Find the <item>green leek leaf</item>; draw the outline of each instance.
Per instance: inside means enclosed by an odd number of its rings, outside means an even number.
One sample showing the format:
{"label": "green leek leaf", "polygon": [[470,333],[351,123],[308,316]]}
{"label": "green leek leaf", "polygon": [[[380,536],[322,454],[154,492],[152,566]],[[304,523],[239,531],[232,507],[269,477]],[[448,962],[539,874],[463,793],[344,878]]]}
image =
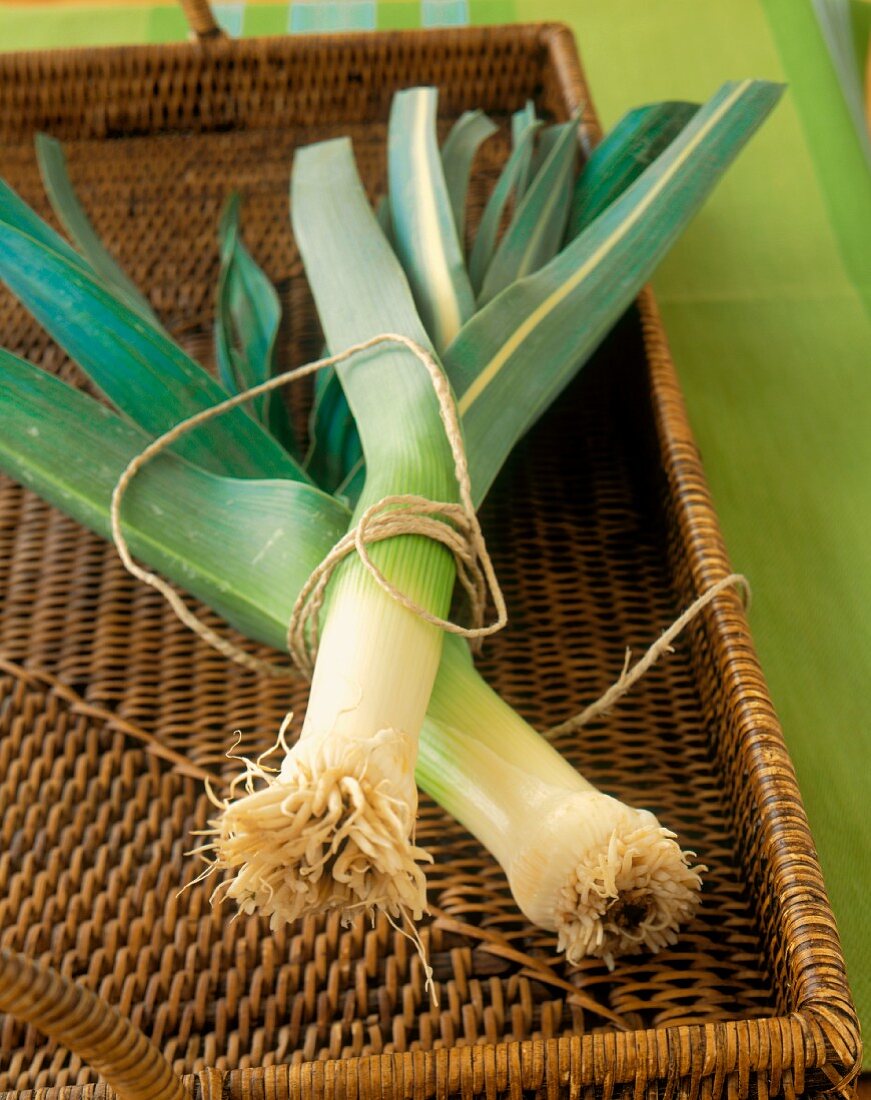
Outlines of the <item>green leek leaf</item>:
{"label": "green leek leaf", "polygon": [[[342,496],[342,486],[352,474],[359,474],[364,465],[361,446],[355,422],[334,367],[326,367],[314,376],[314,401],[309,425],[311,442],[305,466],[319,485]],[[376,205],[376,218],[387,240],[393,245],[393,238],[389,199],[383,195]]]}
{"label": "green leek leaf", "polygon": [[487,269],[479,294],[479,305],[484,304],[516,280],[538,269],[558,252],[568,216],[577,151],[577,123],[571,122],[554,128],[556,132],[548,155],[515,210],[514,215]]}
{"label": "green leek leaf", "polygon": [[525,143],[524,134],[531,130],[533,138],[539,131],[542,125],[541,121],[537,120],[534,102],[529,99],[523,108],[513,113],[511,121],[512,146],[513,150],[520,148],[522,152],[514,184],[514,193],[515,203],[520,203],[532,178],[532,165],[534,154],[534,145]]}
{"label": "green leek leaf", "polygon": [[[183,419],[226,398],[225,390],[164,334],[106,289],[101,281],[63,251],[56,251],[9,221],[0,221],[0,278],[117,407],[151,435],[159,435]],[[274,476],[304,481],[308,478],[280,444],[240,407],[190,433],[176,445],[176,452],[213,472],[253,477]]]}
{"label": "green leek leaf", "polygon": [[535,135],[541,123],[533,120],[518,136],[512,152],[501,173],[484,209],[469,259],[469,273],[473,289],[477,293],[480,289],[495,249],[499,230],[508,201],[512,194],[519,195],[519,180],[528,169],[528,163]]}
{"label": "green leek leaf", "polygon": [[543,127],[538,133],[537,144],[532,154],[528,184],[533,181],[546,161],[560,138],[563,123]]}
{"label": "green leek leaf", "polygon": [[[234,345],[232,322],[230,311],[228,276],[238,230],[238,196],[233,194],[227,202],[221,216],[218,231],[220,264],[216,300],[216,308],[214,326],[214,342],[216,365],[220,381],[229,394],[239,392],[238,379],[241,367],[236,361],[240,356]],[[256,401],[251,404],[252,409],[259,408]]]}
{"label": "green leek leaf", "polygon": [[44,133],[37,133],[35,141],[36,153],[43,184],[55,214],[95,273],[129,307],[155,326],[161,328],[160,322],[148,301],[113,258],[102,243],[76,195],[69,177],[64,151],[60,142]]}
{"label": "green leek leaf", "polygon": [[[306,460],[306,468],[318,484],[343,500],[356,503],[365,481],[365,462],[357,426],[334,367],[327,367],[314,376],[314,403],[309,423],[310,447]],[[387,241],[394,245],[389,198],[384,195],[376,204],[376,218]]]}
{"label": "green leek leaf", "polygon": [[[226,388],[235,394],[250,388],[272,377],[275,346],[281,321],[281,307],[275,288],[242,242],[239,229],[239,197],[234,194],[230,198],[222,214],[219,231],[221,261],[215,322],[215,344],[220,376]],[[251,412],[291,453],[295,453],[295,439],[287,409],[280,393],[274,392],[255,399],[250,406]]]}
{"label": "green leek leaf", "polygon": [[474,311],[475,303],[452,210],[436,139],[437,88],[412,88],[393,95],[388,136],[389,199],[395,249],[409,280],[421,318],[437,350],[444,348]]}
{"label": "green leek leaf", "polygon": [[469,182],[475,155],[483,142],[499,130],[494,122],[480,110],[465,111],[453,126],[440,151],[448,193],[461,246],[465,238],[466,207]]}
{"label": "green leek leaf", "polygon": [[92,266],[70,246],[68,242],[53,229],[29,207],[5,181],[0,180],[0,221],[13,225],[49,249],[59,254],[86,273],[95,274]]}
{"label": "green leek leaf", "polygon": [[575,182],[565,239],[572,240],[588,225],[644,171],[684,128],[699,108],[699,104],[668,100],[633,109],[623,116],[593,151]]}
{"label": "green leek leaf", "polygon": [[779,99],[783,87],[768,82],[747,80],[722,86],[651,166],[577,238],[543,268],[508,287],[466,324],[443,358],[459,401],[476,500],[481,501],[513,446],[564,387],[632,301],[672,243],[719,180],[721,175]]}
{"label": "green leek leaf", "polygon": [[354,508],[364,488],[366,471],[364,458],[361,456],[359,460],[349,468],[346,476],[336,489],[336,496],[351,507]]}
{"label": "green leek leaf", "polygon": [[[159,455],[138,474],[123,503],[124,530],[133,553],[221,614],[245,635],[284,650],[284,634],[293,603],[305,580],[347,528],[350,514],[340,503],[311,486],[289,480],[241,480],[213,475],[173,455]],[[150,443],[149,435],[82,392],[0,348],[0,468],[103,538],[110,539],[110,501],[115,485],[128,463]]]}
{"label": "green leek leaf", "polygon": [[[349,140],[339,139],[299,148],[294,160],[291,213],[294,231],[329,349],[334,352],[386,332],[398,332],[427,348],[431,346],[400,264],[381,232],[358,175]],[[359,431],[370,477],[361,500],[372,503],[391,490],[370,476],[377,467],[388,471],[401,467],[406,492],[425,492],[434,499],[453,500],[456,494],[453,465],[430,379],[417,359],[402,347],[386,343],[336,366],[337,372]],[[422,438],[428,443],[425,454],[420,446]]]}
{"label": "green leek leaf", "polygon": [[323,379],[317,387],[310,423],[311,444],[306,460],[306,468],[318,485],[330,492],[336,492],[351,470],[362,462],[362,447],[355,422],[337,374],[334,368],[329,367],[320,372],[316,378]]}
{"label": "green leek leaf", "polygon": [[[310,445],[306,460],[306,468],[318,485],[346,500],[342,488],[353,472],[359,473],[364,470],[363,453],[355,421],[334,367],[326,367],[314,376],[314,400],[309,422]],[[393,237],[389,198],[383,195],[375,205],[376,219],[386,239],[393,245]]]}

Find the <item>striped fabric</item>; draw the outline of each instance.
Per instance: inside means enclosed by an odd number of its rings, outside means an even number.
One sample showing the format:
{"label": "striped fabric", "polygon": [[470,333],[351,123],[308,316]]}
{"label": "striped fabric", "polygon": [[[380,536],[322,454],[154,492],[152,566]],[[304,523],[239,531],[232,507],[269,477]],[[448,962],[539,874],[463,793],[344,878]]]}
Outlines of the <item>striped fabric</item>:
{"label": "striped fabric", "polygon": [[[240,36],[450,26],[514,21],[516,14],[515,0],[292,0],[288,3],[246,3],[242,0],[224,0],[213,5],[217,20],[231,36]],[[99,0],[95,3],[34,5],[0,2],[0,48],[6,50],[85,45],[160,42],[184,39],[187,31],[179,8],[171,3],[110,5]]]}

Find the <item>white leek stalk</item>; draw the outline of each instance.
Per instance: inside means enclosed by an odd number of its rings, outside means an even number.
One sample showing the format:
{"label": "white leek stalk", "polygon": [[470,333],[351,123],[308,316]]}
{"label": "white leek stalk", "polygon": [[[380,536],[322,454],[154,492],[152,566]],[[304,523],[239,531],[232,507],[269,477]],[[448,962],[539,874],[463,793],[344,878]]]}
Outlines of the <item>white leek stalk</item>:
{"label": "white leek stalk", "polygon": [[558,946],[574,964],[586,956],[602,957],[610,967],[617,956],[646,950],[654,952],[676,941],[678,929],[690,919],[698,906],[701,868],[693,868],[673,835],[647,810],[630,807],[596,789],[485,684],[473,667],[465,645],[448,638],[421,739],[417,770],[417,782],[486,846],[504,868],[517,904],[531,923],[558,934]]}
{"label": "white leek stalk", "polygon": [[[338,909],[347,917],[380,909],[395,919],[420,919],[424,911],[426,883],[420,862],[428,858],[412,841],[418,799],[414,778],[418,735],[440,656],[441,631],[419,619],[380,590],[357,561],[351,561],[336,584],[318,653],[308,707],[299,739],[287,752],[276,777],[257,764],[248,764],[248,795],[225,805],[218,821],[217,864],[236,872],[223,889],[246,912],[261,912],[275,928],[306,914]],[[405,583],[403,590],[423,598],[426,558],[436,547],[420,544],[411,548],[410,568],[419,567],[418,584]],[[430,591],[450,590],[451,564],[442,552]],[[407,538],[386,549],[409,551]],[[395,571],[387,573],[395,583],[401,583]]]}

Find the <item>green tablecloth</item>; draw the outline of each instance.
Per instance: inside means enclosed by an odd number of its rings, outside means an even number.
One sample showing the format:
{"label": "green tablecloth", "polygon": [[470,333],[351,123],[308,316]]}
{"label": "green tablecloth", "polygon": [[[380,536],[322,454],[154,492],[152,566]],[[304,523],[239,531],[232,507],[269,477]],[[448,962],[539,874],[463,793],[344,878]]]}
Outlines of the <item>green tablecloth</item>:
{"label": "green tablecloth", "polygon": [[[603,121],[610,125],[626,107],[657,98],[705,98],[722,79],[755,76],[788,81],[791,91],[657,274],[655,286],[733,561],[754,583],[753,631],[797,770],[845,947],[852,986],[867,1031],[871,1026],[871,933],[865,907],[871,906],[871,706],[864,696],[871,665],[871,181],[807,0],[446,0],[296,0],[292,5],[218,5],[219,17],[233,33],[255,33],[561,18],[574,28]],[[185,26],[174,8],[38,9],[0,6],[1,48],[182,38]]]}

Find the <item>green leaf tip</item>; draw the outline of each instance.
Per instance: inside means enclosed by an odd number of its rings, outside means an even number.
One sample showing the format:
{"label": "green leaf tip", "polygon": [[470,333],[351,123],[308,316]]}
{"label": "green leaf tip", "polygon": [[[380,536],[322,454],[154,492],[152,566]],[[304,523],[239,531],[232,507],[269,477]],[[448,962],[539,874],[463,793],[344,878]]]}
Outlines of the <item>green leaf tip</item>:
{"label": "green leaf tip", "polygon": [[61,143],[46,133],[38,132],[35,137],[35,149],[42,181],[53,210],[93,272],[132,309],[157,328],[161,328],[160,322],[150,303],[111,255],[101,241],[77,196],[69,176],[65,154]]}

